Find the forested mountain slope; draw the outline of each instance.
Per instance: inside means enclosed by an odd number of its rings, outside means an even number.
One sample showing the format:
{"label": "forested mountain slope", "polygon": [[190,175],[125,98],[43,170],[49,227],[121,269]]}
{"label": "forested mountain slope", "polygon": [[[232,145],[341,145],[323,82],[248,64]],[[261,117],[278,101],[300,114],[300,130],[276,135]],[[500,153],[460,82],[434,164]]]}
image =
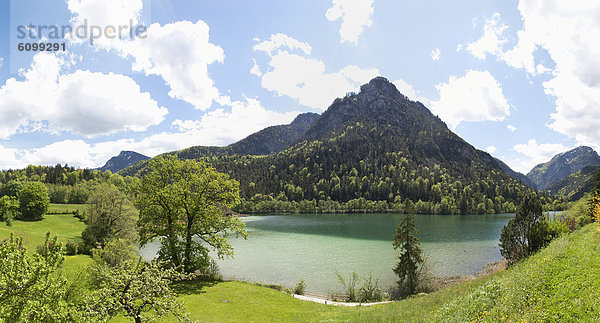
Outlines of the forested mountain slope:
{"label": "forested mountain slope", "polygon": [[[239,181],[242,197],[255,204],[274,199],[281,201],[310,201],[315,202],[329,200],[341,202],[371,200],[392,203],[408,198],[418,203],[417,207],[419,212],[448,213],[488,213],[513,211],[515,205],[523,193],[532,190],[506,174],[489,154],[476,149],[447,128],[445,124],[420,103],[411,101],[399,92],[392,83],[381,77],[377,77],[361,87],[360,93],[336,99],[333,103],[311,126],[298,143],[279,153],[266,156],[234,156],[210,154],[204,155],[218,170],[228,173]],[[199,158],[201,154],[190,154],[188,150],[175,152],[180,158]],[[133,168],[128,170],[127,174],[135,174],[140,170]]]}

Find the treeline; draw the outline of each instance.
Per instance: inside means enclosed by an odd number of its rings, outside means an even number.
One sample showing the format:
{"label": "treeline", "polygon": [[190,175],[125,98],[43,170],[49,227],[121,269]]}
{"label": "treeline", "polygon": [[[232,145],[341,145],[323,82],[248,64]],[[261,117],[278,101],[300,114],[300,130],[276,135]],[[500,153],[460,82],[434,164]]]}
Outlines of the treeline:
{"label": "treeline", "polygon": [[139,179],[128,176],[124,177],[118,174],[114,174],[109,171],[102,172],[98,170],[82,169],[76,169],[67,165],[58,164],[54,166],[36,166],[30,165],[23,169],[15,170],[7,170],[0,172],[0,196],[7,196],[18,197],[20,191],[27,183],[34,182],[42,183],[46,186],[50,203],[59,203],[82,204],[86,203],[93,189],[100,184],[105,183],[109,183],[124,191],[131,187]]}
{"label": "treeline", "polygon": [[[236,212],[244,214],[261,213],[385,213],[389,212],[400,213],[405,213],[403,205],[408,199],[403,201],[400,197],[396,197],[394,202],[382,201],[373,201],[362,198],[355,199],[345,202],[334,201],[329,198],[325,200],[313,200],[289,201],[284,194],[280,194],[278,197],[274,198],[270,195],[257,194],[249,200],[242,199],[239,205],[234,208]],[[443,204],[439,203],[425,202],[419,199],[414,205],[414,212],[417,214],[461,214],[455,209],[452,211],[442,208]],[[481,202],[474,214],[485,214],[514,213],[516,209],[513,203],[509,202],[500,209],[496,209],[490,199],[487,204]],[[565,202],[557,203],[551,203],[552,200],[541,195],[540,200],[545,201],[544,207],[544,211],[557,210],[563,210],[569,205]]]}

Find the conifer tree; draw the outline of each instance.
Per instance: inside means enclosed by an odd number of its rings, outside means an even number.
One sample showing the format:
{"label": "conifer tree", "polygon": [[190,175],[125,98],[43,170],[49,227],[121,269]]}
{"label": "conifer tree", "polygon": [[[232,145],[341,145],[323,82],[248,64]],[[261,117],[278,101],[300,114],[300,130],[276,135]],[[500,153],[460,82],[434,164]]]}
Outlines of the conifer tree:
{"label": "conifer tree", "polygon": [[399,261],[393,271],[399,276],[398,284],[400,288],[408,294],[413,294],[418,286],[419,272],[419,267],[423,262],[422,251],[420,247],[420,242],[417,236],[418,232],[415,225],[414,205],[411,201],[407,200],[404,205],[405,216],[397,227],[393,245],[395,249],[400,250]]}

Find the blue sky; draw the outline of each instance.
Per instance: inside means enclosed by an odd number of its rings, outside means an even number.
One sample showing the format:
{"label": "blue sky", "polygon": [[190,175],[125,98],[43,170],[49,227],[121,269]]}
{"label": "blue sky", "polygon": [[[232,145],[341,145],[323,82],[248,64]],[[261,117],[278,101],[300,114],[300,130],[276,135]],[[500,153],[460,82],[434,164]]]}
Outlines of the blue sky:
{"label": "blue sky", "polygon": [[[482,1],[406,1],[366,0],[276,1],[58,0],[2,0],[0,8],[0,168],[24,167],[28,164],[68,164],[83,167],[98,167],[122,149],[134,150],[150,156],[195,145],[227,145],[269,125],[288,123],[300,112],[323,112],[334,99],[357,88],[379,74],[394,82],[402,93],[423,103],[469,143],[500,158],[521,173],[559,153],[582,144],[600,148],[600,44],[599,4],[583,1],[567,4],[558,0]],[[19,25],[81,26],[85,23],[103,28],[144,25],[148,29],[138,38],[110,39],[103,33],[91,44],[88,38],[49,39],[49,34],[17,39]],[[66,51],[52,52],[18,52],[19,42],[65,43]]]}

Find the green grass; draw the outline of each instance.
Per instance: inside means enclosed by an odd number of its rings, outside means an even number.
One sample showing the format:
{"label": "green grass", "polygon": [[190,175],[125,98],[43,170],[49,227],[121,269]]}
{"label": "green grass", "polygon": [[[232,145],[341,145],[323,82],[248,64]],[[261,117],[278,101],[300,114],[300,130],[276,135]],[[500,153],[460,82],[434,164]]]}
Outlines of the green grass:
{"label": "green grass", "polygon": [[493,277],[490,281],[476,290],[462,296],[442,308],[437,319],[441,321],[450,321],[461,322],[470,321],[495,322],[503,320],[537,322],[600,322],[600,238],[595,224],[591,224],[576,232],[552,242],[550,246],[518,265]]}
{"label": "green grass", "polygon": [[0,223],[0,241],[9,237],[12,232],[17,236],[23,237],[24,246],[29,250],[34,251],[37,246],[43,244],[47,232],[50,231],[52,236],[57,235],[60,241],[65,242],[69,240],[74,240],[76,241],[81,239],[81,234],[85,227],[85,224],[71,214],[45,214],[43,220],[39,221],[26,221],[14,220],[11,227],[7,226],[3,223]]}
{"label": "green grass", "polygon": [[71,214],[75,211],[78,210],[80,214],[81,213],[86,210],[86,205],[84,204],[50,204],[50,206],[47,213],[54,213]]}

